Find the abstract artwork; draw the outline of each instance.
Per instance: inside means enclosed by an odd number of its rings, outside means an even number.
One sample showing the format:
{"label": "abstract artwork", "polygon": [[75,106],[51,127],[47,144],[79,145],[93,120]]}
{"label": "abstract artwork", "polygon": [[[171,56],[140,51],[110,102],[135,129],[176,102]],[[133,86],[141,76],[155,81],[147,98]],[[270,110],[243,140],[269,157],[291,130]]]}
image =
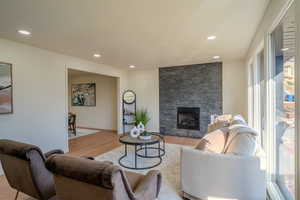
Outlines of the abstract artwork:
{"label": "abstract artwork", "polygon": [[72,106],[96,106],[96,84],[94,83],[83,83],[81,84],[74,84],[73,83],[71,92],[72,94]]}
{"label": "abstract artwork", "polygon": [[13,109],[12,84],[12,65],[7,63],[4,63],[0,62],[0,114],[6,114],[13,113]]}

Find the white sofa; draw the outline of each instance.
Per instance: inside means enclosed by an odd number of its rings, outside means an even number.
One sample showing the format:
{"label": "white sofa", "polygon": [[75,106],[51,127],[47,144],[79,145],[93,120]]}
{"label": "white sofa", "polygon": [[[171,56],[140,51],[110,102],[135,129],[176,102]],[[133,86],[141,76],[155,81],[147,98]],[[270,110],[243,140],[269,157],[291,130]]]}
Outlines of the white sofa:
{"label": "white sofa", "polygon": [[256,156],[244,156],[219,153],[213,153],[199,150],[194,148],[184,147],[181,151],[181,187],[184,197],[190,199],[213,200],[266,200],[266,195],[265,164],[263,157]]}

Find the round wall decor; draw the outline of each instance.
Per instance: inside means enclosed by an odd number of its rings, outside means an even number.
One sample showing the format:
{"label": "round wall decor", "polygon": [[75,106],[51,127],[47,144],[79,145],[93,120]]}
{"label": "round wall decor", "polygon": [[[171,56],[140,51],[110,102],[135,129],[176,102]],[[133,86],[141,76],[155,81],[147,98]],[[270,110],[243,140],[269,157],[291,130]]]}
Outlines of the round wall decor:
{"label": "round wall decor", "polygon": [[135,102],[136,98],[136,96],[134,92],[130,90],[128,90],[124,92],[123,97],[123,101],[128,104],[131,104]]}

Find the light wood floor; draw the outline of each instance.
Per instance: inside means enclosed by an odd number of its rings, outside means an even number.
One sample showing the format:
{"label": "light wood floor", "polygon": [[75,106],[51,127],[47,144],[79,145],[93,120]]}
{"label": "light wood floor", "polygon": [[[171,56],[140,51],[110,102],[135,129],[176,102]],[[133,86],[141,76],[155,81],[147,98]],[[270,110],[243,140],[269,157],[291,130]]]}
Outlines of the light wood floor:
{"label": "light wood floor", "polygon": [[[122,145],[118,141],[118,135],[113,131],[101,131],[101,132],[81,137],[75,138],[69,141],[69,147],[70,151],[68,154],[76,156],[97,156],[106,152],[108,152]],[[16,191],[10,188],[4,176],[0,176],[0,200],[13,200],[16,193]],[[166,143],[177,144],[188,145],[192,146],[196,145],[199,140],[197,139],[178,137],[170,136],[166,136]],[[32,200],[28,196],[20,193],[18,200]]]}

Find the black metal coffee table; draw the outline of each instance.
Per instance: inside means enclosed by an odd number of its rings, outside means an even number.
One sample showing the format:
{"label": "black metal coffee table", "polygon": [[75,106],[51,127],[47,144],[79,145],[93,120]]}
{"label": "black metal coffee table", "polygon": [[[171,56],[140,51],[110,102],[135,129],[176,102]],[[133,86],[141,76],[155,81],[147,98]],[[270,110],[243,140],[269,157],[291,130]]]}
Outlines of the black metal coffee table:
{"label": "black metal coffee table", "polygon": [[[163,139],[164,138],[157,134],[152,134],[152,135],[151,139],[147,140],[143,140],[138,138],[133,138],[128,135],[121,136],[119,139],[120,143],[123,143],[125,146],[125,151],[124,155],[119,158],[119,165],[125,168],[137,170],[143,170],[153,168],[161,164],[162,160],[162,156],[166,155],[165,154],[165,144]],[[128,156],[128,152],[127,145],[135,146],[134,147],[134,166],[129,166],[125,164],[123,164],[122,160]],[[153,164],[149,166],[138,167],[138,164],[137,159],[139,157],[149,159],[157,158],[159,160]],[[153,155],[153,154],[149,155],[148,152],[149,149],[156,151],[157,151],[157,155]],[[161,148],[161,142],[163,142],[163,148]],[[144,151],[144,154],[141,154],[141,151]],[[156,145],[157,143],[157,148],[152,145]]]}

